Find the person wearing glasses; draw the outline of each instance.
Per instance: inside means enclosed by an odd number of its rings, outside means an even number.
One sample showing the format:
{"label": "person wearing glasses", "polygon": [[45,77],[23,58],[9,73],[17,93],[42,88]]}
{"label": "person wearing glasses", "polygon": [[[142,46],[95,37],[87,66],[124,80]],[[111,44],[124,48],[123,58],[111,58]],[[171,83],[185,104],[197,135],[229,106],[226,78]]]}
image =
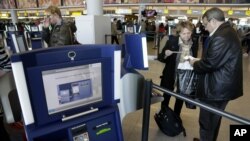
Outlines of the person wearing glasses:
{"label": "person wearing glasses", "polygon": [[42,36],[46,43],[47,43],[48,47],[53,47],[58,46],[69,45],[73,44],[73,38],[74,40],[73,34],[69,25],[70,24],[65,23],[63,19],[62,18],[61,12],[59,8],[55,6],[50,6],[44,11],[47,13],[47,17],[44,19]]}
{"label": "person wearing glasses", "polygon": [[[242,56],[241,43],[239,38],[236,32],[230,24],[229,22],[225,22],[224,12],[218,8],[212,8],[207,10],[202,17],[203,24],[205,28],[209,33],[209,37],[206,41],[205,46],[203,49],[202,57],[200,59],[196,59],[190,60],[190,64],[193,65],[194,71],[199,75],[199,79],[197,93],[197,98],[203,103],[218,109],[223,110],[225,109],[229,101],[237,98],[243,95],[243,81],[242,60]],[[208,111],[204,109],[200,108],[199,119],[200,131],[199,129],[200,139],[194,137],[194,141],[216,141],[218,134],[221,122],[221,116]]]}

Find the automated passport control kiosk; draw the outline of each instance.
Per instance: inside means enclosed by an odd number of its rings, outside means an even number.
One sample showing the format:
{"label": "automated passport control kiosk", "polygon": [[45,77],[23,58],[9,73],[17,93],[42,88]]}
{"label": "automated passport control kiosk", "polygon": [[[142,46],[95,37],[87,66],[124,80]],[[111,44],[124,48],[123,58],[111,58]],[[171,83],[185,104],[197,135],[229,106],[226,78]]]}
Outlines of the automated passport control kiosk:
{"label": "automated passport control kiosk", "polygon": [[43,32],[39,31],[39,27],[35,25],[31,25],[33,26],[30,26],[30,31],[28,33],[30,38],[31,46],[32,50],[41,48],[43,47],[42,40],[42,33]]}
{"label": "automated passport control kiosk", "polygon": [[[18,50],[17,50],[15,45],[17,41],[19,41],[19,39],[24,38],[24,32],[22,31],[18,31],[16,30],[16,26],[14,25],[10,25],[5,28],[7,29],[5,33],[6,41],[7,46],[8,46],[12,53],[17,53],[20,51]],[[18,37],[18,40],[17,39],[13,39],[13,37]],[[23,45],[25,43],[24,41]],[[19,38],[20,37],[22,38]]]}
{"label": "automated passport control kiosk", "polygon": [[[14,77],[22,110],[27,139],[30,141],[101,141],[105,140],[110,141],[123,141],[120,117],[115,94],[114,89],[116,68],[121,67],[115,60],[116,52],[120,52],[117,45],[80,45],[76,46],[58,47],[33,50],[29,52],[15,54],[11,57]],[[115,66],[117,63],[119,66]]]}
{"label": "automated passport control kiosk", "polygon": [[145,79],[143,75],[139,73],[136,69],[143,70],[147,70],[148,68],[148,61],[147,44],[146,35],[144,34],[124,33],[125,53],[125,55],[123,63],[121,70],[121,95],[119,107],[120,111],[121,119],[125,117],[127,113],[133,112],[137,110],[142,108],[143,102],[144,96],[143,98],[144,91],[143,93],[144,83]]}

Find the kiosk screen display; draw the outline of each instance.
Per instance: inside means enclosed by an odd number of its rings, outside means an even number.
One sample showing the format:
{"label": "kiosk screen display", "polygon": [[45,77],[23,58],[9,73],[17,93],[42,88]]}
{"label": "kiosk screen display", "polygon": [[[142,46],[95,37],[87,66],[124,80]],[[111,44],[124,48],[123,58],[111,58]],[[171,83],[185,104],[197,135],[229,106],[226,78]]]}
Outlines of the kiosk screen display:
{"label": "kiosk screen display", "polygon": [[42,71],[42,76],[45,94],[48,110],[49,115],[56,113],[74,108],[81,106],[86,105],[100,101],[102,101],[102,67],[101,63],[92,63],[92,64],[77,66],[67,68],[63,68],[50,70]]}
{"label": "kiosk screen display", "polygon": [[16,31],[16,30],[15,26],[8,26],[8,31]]}
{"label": "kiosk screen display", "polygon": [[40,31],[39,30],[38,26],[31,26],[31,31],[36,32]]}

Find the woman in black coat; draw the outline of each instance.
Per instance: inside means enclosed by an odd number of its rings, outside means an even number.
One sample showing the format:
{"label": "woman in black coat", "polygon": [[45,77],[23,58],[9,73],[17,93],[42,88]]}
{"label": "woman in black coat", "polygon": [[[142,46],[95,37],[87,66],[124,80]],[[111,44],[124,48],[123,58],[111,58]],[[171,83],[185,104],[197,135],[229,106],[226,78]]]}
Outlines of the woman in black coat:
{"label": "woman in black coat", "polygon": [[[177,36],[170,35],[168,41],[167,41],[165,46],[159,56],[159,60],[164,63],[165,63],[165,68],[164,68],[162,73],[160,86],[161,86],[169,90],[174,91],[175,85],[175,84],[179,84],[176,78],[176,73],[177,67],[179,63],[184,61],[184,57],[189,55],[194,57],[198,57],[196,56],[192,56],[197,54],[197,50],[195,48],[195,44],[193,44],[192,39],[192,32],[194,28],[193,24],[188,21],[183,21],[178,24],[176,28]],[[178,115],[180,115],[181,109],[182,109],[183,101],[179,99],[176,99],[174,110],[174,112]],[[170,95],[163,93],[164,99],[162,103],[162,106],[168,106],[169,104],[170,99]],[[175,53],[177,52],[183,52],[181,53]],[[177,86],[177,92],[179,91]]]}

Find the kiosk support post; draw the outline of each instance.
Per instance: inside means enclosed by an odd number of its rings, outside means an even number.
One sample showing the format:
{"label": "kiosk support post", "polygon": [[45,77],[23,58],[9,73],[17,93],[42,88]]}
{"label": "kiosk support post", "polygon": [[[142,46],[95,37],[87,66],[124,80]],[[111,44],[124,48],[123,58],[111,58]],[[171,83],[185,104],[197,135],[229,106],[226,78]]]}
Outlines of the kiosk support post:
{"label": "kiosk support post", "polygon": [[150,79],[146,79],[144,85],[145,91],[143,110],[143,116],[142,131],[142,141],[148,141],[148,135],[149,127],[150,111],[151,100],[152,84],[152,80]]}

